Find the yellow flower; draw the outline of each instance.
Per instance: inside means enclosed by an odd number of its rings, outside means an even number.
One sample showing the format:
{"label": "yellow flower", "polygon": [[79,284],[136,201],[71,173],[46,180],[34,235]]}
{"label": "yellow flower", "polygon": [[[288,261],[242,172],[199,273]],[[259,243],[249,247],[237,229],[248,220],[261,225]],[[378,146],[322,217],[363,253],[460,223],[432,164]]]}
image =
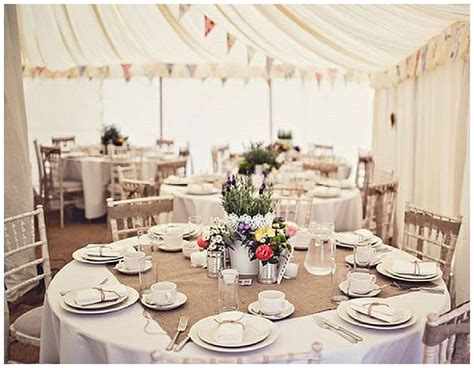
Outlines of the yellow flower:
{"label": "yellow flower", "polygon": [[258,242],[259,241],[264,237],[267,236],[267,235],[272,237],[275,236],[275,230],[270,228],[264,228],[257,230],[255,233],[255,238]]}

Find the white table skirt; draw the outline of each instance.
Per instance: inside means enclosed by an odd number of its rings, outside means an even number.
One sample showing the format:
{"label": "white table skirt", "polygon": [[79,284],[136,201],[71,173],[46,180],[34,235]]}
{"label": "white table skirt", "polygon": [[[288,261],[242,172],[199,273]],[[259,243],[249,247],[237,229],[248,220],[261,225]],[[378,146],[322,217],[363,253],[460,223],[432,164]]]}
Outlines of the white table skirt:
{"label": "white table skirt", "polygon": [[[352,189],[350,190],[342,190],[340,197],[327,199],[321,198],[314,198],[311,220],[318,222],[330,222],[335,224],[335,231],[350,231],[360,229],[362,225],[362,203],[360,193],[358,189]],[[194,195],[186,194],[186,187],[167,185],[162,185],[160,194],[165,195],[174,195],[174,207],[173,214],[175,222],[187,222],[189,216],[197,215],[202,216],[204,225],[208,225],[213,217],[225,217],[226,215],[221,203],[221,194],[209,195]],[[299,216],[303,222],[304,213],[300,213]]]}
{"label": "white table skirt", "polygon": [[[59,304],[59,291],[90,286],[96,284],[107,275],[112,281],[115,277],[103,265],[89,265],[73,261],[62,269],[54,278],[46,294],[41,336],[40,363],[151,363],[151,352],[164,349],[171,338],[163,334],[152,335],[146,334],[143,329],[147,319],[143,316],[143,308],[138,302],[125,310],[103,315],[91,316],[77,315],[64,311]],[[335,311],[327,311],[319,314],[332,320],[350,329],[364,338],[362,343],[352,344],[333,333],[317,326],[311,316],[307,316],[276,322],[280,330],[280,336],[274,344],[246,355],[309,351],[312,343],[318,340],[323,346],[322,363],[421,363],[423,345],[421,339],[427,314],[431,312],[443,313],[449,309],[449,293],[443,295],[414,292],[392,298],[402,298],[417,316],[419,320],[412,326],[401,330],[387,331],[376,331],[353,326],[339,319]],[[213,357],[226,355],[208,351],[199,347],[189,342],[178,355],[182,357]],[[136,244],[136,238],[130,238],[113,244],[118,247],[124,247]],[[389,257],[398,258],[412,257],[396,249]],[[152,323],[157,332],[163,332],[156,321]],[[179,342],[185,336],[181,335]],[[440,285],[445,286],[441,280]]]}

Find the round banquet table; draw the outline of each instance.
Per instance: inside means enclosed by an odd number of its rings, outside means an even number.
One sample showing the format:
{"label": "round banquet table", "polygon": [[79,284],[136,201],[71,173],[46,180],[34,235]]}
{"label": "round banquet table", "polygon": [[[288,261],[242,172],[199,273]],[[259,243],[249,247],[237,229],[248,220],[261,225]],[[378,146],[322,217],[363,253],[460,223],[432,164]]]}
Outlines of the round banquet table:
{"label": "round banquet table", "polygon": [[[335,231],[352,231],[362,228],[362,203],[360,193],[358,189],[343,189],[340,196],[336,198],[314,198],[311,220],[318,222],[329,222],[335,224]],[[174,205],[173,214],[175,222],[187,222],[189,216],[193,216],[197,215],[202,216],[204,225],[208,225],[213,217],[225,218],[226,214],[221,203],[221,197],[220,193],[211,195],[194,195],[186,193],[186,186],[179,186],[163,184],[160,190],[161,195],[174,195]],[[297,216],[303,220],[304,214],[302,213]]]}
{"label": "round banquet table", "polygon": [[[63,173],[64,179],[77,180],[82,182],[83,188],[85,217],[88,219],[93,219],[101,217],[106,214],[105,190],[110,182],[110,158],[107,156],[95,156],[75,154],[71,154],[63,157],[64,167]],[[164,160],[168,161],[176,159],[176,157],[164,156],[141,157],[130,157],[130,163],[139,163],[140,168],[138,171],[139,179],[145,180],[154,179],[156,175],[156,166],[158,162]]]}
{"label": "round banquet table", "polygon": [[[46,293],[43,312],[40,353],[40,363],[152,363],[152,352],[163,351],[171,339],[158,323],[159,316],[150,324],[158,334],[148,334],[143,330],[147,320],[143,314],[143,306],[138,302],[125,309],[111,313],[99,315],[83,315],[73,314],[61,309],[59,291],[90,287],[107,276],[111,282],[116,279],[113,273],[104,265],[92,265],[73,261],[60,270],[53,279]],[[309,351],[312,344],[316,341],[322,344],[322,363],[420,363],[422,358],[422,335],[427,314],[431,312],[442,313],[450,309],[449,294],[443,281],[438,281],[439,286],[445,287],[445,294],[432,294],[420,292],[413,292],[387,298],[387,300],[401,298],[405,306],[410,306],[417,319],[415,324],[400,330],[384,331],[371,330],[351,325],[338,317],[335,310],[327,310],[316,314],[282,320],[275,323],[280,332],[279,338],[272,344],[255,352],[230,354],[234,356],[262,354],[276,354]],[[364,341],[353,345],[332,332],[318,327],[313,319],[313,315],[323,316],[363,337]],[[175,358],[212,358],[228,356],[228,354],[211,352],[190,342],[178,353],[169,353]],[[112,244],[117,250],[136,245],[137,240],[135,236]],[[397,249],[385,257],[404,259],[413,257]],[[188,298],[186,305],[192,309],[196,299]],[[209,315],[216,313],[217,305],[209,307]],[[172,257],[183,257],[182,253],[174,253]],[[182,341],[185,334],[181,334],[178,341]],[[192,272],[203,272],[205,278],[205,269]],[[268,289],[276,287],[267,284]],[[178,316],[182,313],[177,309]]]}

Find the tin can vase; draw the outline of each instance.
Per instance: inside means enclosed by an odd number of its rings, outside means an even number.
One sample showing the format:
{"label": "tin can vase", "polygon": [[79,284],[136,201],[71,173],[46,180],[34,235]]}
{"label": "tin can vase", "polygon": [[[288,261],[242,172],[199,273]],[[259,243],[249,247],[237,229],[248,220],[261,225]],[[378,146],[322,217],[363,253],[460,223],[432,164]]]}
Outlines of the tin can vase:
{"label": "tin can vase", "polygon": [[262,284],[273,284],[277,282],[278,270],[279,263],[275,264],[267,263],[264,265],[260,260],[258,263],[258,274],[257,281]]}
{"label": "tin can vase", "polygon": [[225,268],[225,262],[224,251],[207,251],[207,275],[209,278],[213,278],[217,279],[221,270]]}

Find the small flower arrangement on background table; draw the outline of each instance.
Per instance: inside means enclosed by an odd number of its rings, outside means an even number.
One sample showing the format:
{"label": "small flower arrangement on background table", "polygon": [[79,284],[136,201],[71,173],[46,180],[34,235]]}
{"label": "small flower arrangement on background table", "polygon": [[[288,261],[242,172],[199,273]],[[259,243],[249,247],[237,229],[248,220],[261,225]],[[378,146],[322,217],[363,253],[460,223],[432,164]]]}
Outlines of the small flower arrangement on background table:
{"label": "small flower arrangement on background table", "polygon": [[244,157],[243,161],[239,165],[239,174],[250,175],[255,173],[258,174],[262,174],[268,173],[274,168],[278,169],[280,167],[280,163],[276,160],[278,153],[270,147],[266,147],[260,142],[258,143],[251,143],[249,149],[244,153]]}
{"label": "small flower arrangement on background table", "polygon": [[105,154],[107,151],[107,145],[112,144],[116,146],[122,146],[127,142],[128,138],[128,136],[126,136],[122,135],[120,131],[116,126],[112,124],[113,125],[108,125],[104,126],[101,138],[101,142],[105,149]]}

